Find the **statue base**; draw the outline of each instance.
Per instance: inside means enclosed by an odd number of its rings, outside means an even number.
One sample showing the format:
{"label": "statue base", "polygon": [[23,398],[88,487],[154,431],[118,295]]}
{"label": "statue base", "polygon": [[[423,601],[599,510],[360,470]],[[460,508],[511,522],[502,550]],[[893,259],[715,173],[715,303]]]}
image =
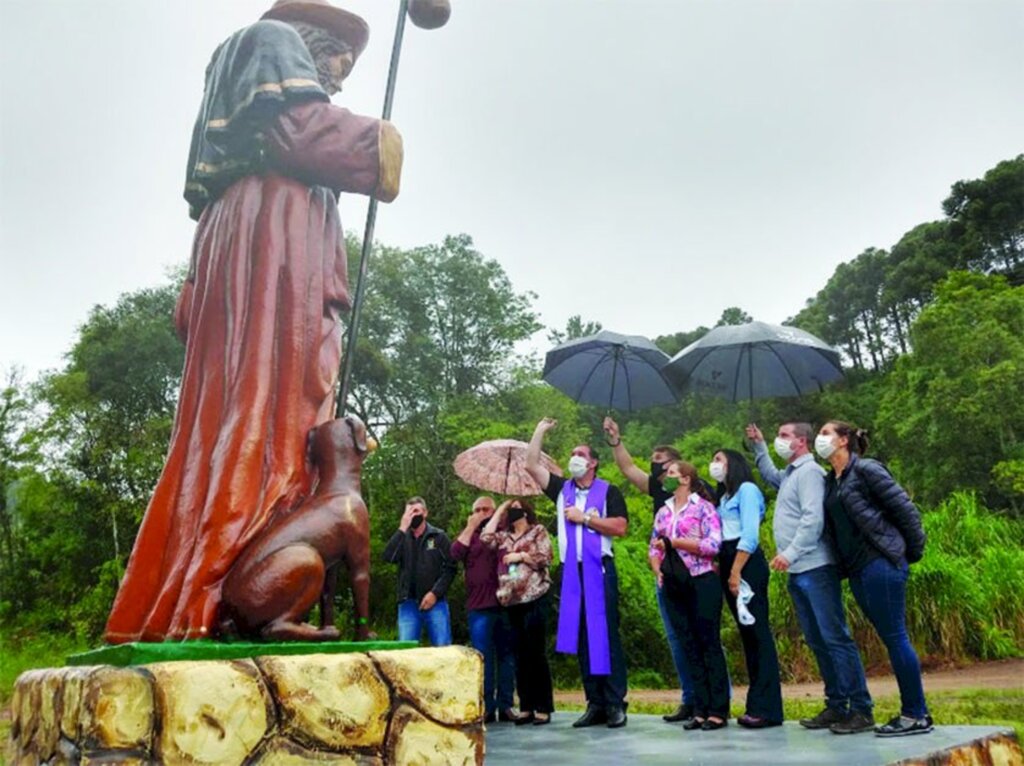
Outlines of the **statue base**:
{"label": "statue base", "polygon": [[13,764],[117,763],[128,764],[346,764],[373,765],[418,763],[483,764],[484,751],[482,657],[470,648],[452,647],[294,655],[264,655],[246,659],[190,660],[151,663],[132,667],[93,665],[28,671],[17,678],[12,701],[11,755]]}

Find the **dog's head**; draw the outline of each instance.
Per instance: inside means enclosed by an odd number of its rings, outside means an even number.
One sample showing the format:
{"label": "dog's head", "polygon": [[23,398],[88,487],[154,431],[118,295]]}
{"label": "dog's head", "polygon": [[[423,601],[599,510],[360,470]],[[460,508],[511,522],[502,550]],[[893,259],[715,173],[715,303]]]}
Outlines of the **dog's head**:
{"label": "dog's head", "polygon": [[362,420],[354,415],[347,416],[326,422],[310,430],[308,437],[308,448],[310,460],[315,464],[321,463],[324,456],[350,451],[361,459],[377,448],[377,441],[368,435],[366,427]]}

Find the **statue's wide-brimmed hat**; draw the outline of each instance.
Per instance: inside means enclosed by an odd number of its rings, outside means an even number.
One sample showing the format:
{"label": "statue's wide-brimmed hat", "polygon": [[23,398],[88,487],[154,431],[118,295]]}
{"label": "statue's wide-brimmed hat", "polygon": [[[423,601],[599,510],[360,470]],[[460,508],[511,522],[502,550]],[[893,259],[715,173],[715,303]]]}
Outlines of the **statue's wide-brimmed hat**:
{"label": "statue's wide-brimmed hat", "polygon": [[365,20],[358,15],[334,6],[325,0],[278,0],[261,18],[290,22],[303,22],[323,28],[331,34],[351,46],[355,59],[359,56],[365,48],[369,37],[369,27]]}

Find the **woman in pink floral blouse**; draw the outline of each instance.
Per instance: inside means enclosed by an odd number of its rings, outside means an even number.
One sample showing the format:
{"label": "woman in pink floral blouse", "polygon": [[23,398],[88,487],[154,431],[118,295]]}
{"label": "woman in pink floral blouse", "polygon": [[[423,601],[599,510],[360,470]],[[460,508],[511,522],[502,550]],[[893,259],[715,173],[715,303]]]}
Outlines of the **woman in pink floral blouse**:
{"label": "woman in pink floral blouse", "polygon": [[683,637],[684,646],[696,693],[693,717],[682,728],[710,730],[726,727],[729,713],[729,685],[724,654],[720,638],[720,628],[723,594],[713,561],[719,550],[722,539],[720,520],[712,501],[699,493],[706,492],[694,466],[683,461],[669,462],[662,484],[673,495],[655,516],[649,551],[649,560],[669,601],[669,617],[677,634]]}
{"label": "woman in pink floral blouse", "polygon": [[[548,613],[550,609],[548,593],[551,583],[549,569],[553,555],[549,534],[542,524],[538,523],[531,504],[523,499],[514,499],[501,503],[481,533],[480,541],[499,550],[499,585],[497,595],[499,602],[507,608],[512,627],[516,666],[516,681],[520,702],[520,716],[515,720],[516,725],[528,724],[541,725],[549,723],[553,707],[553,696],[551,674],[546,654]],[[507,515],[508,522],[504,529],[499,529]]]}

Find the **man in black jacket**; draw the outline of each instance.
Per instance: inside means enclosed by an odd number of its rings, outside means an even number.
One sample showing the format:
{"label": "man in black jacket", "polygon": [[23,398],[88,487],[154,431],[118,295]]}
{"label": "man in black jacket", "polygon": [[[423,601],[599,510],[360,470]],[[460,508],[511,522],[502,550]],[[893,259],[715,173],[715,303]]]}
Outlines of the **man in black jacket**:
{"label": "man in black jacket", "polygon": [[456,566],[450,556],[450,541],[445,532],[427,523],[428,508],[422,497],[413,497],[407,501],[398,529],[387,543],[383,553],[384,561],[399,565],[397,594],[398,602],[398,639],[419,641],[425,625],[430,645],[443,646],[452,644],[449,609],[445,596],[456,572]]}

